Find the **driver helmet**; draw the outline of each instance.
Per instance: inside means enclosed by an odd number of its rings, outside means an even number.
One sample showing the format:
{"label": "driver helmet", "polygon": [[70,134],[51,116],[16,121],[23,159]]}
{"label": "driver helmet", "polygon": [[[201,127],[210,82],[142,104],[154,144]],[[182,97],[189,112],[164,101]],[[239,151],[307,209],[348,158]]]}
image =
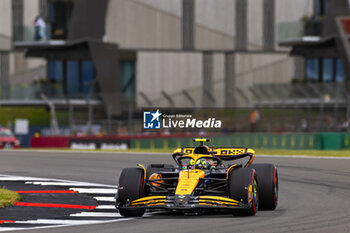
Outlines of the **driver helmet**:
{"label": "driver helmet", "polygon": [[202,158],[201,158],[197,160],[195,166],[195,168],[200,169],[209,169],[210,167],[210,163],[206,160],[208,159]]}
{"label": "driver helmet", "polygon": [[194,165],[195,164],[195,160],[193,159],[190,160],[190,165]]}
{"label": "driver helmet", "polygon": [[195,148],[194,153],[197,154],[209,154],[209,150],[210,150],[209,146],[205,145],[201,145],[203,146],[199,146]]}

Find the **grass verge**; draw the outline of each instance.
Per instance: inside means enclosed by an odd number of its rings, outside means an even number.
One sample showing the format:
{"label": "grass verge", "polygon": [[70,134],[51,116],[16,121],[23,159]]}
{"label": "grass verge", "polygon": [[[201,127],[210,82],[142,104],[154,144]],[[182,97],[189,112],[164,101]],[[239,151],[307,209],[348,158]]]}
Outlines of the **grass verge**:
{"label": "grass verge", "polygon": [[1,208],[12,205],[16,202],[20,200],[21,200],[21,196],[17,193],[3,188],[0,188],[0,208]]}
{"label": "grass verge", "polygon": [[14,123],[14,120],[20,118],[28,119],[31,126],[32,125],[49,125],[50,123],[50,115],[49,111],[46,110],[45,107],[9,107],[5,106],[7,107],[0,107],[0,124],[4,126],[8,125],[9,121],[10,122]]}

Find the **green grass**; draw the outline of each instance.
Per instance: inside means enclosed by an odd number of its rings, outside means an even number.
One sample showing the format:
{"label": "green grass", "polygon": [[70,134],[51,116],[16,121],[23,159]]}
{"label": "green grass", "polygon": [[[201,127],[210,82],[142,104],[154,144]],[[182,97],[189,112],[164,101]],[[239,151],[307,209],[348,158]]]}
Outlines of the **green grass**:
{"label": "green grass", "polygon": [[1,208],[12,205],[16,202],[20,200],[21,200],[21,196],[17,193],[3,188],[0,188],[0,208]]}
{"label": "green grass", "polygon": [[[50,125],[50,114],[46,107],[18,107],[0,106],[0,125],[7,127],[9,123],[14,124],[15,119],[21,118],[22,119],[28,119],[31,126],[32,125]],[[68,111],[60,110],[56,110],[56,115],[59,125],[68,125]],[[73,116],[75,120],[81,121],[86,120],[88,116],[87,112],[75,111]]]}
{"label": "green grass", "polygon": [[14,120],[20,118],[29,120],[30,125],[49,125],[50,121],[50,119],[49,112],[43,107],[0,107],[0,125],[7,126],[10,121],[13,125],[14,124]]}
{"label": "green grass", "polygon": [[[270,149],[254,149],[257,155],[267,155],[286,156],[290,155],[311,156],[338,157],[350,157],[350,150],[290,150]],[[139,149],[117,150],[91,150],[65,149],[59,148],[55,149],[51,148],[48,148],[44,149],[34,149],[37,150],[42,150],[65,151],[78,151],[85,152],[83,151],[101,152],[132,152],[157,153],[164,153],[171,154],[173,151],[173,149]]]}

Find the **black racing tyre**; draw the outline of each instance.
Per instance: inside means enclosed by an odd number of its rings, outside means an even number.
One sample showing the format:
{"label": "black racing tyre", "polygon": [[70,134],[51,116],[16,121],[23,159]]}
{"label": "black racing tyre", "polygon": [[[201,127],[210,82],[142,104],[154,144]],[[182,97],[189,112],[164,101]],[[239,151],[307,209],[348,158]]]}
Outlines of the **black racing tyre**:
{"label": "black racing tyre", "polygon": [[[118,195],[117,205],[120,206],[137,199],[144,195],[144,171],[139,168],[124,168],[121,173],[119,178]],[[120,214],[125,217],[139,217],[143,215],[146,209],[119,209]]]}
{"label": "black racing tyre", "polygon": [[154,173],[165,171],[172,171],[173,168],[174,170],[174,165],[170,164],[149,164],[146,169],[147,171],[147,175],[148,177]]}
{"label": "black racing tyre", "polygon": [[[245,210],[234,210],[232,214],[239,216],[251,216],[255,215],[257,210],[259,201],[257,193],[258,193],[258,187],[256,177],[255,170],[251,168],[238,168],[230,172],[228,180],[229,190],[229,197],[238,201],[240,201],[250,206],[250,208]],[[252,191],[249,196],[249,188],[250,184],[252,187]]]}
{"label": "black racing tyre", "polygon": [[254,164],[250,166],[250,167],[255,169],[257,174],[258,183],[259,197],[259,210],[272,210],[276,209],[278,201],[278,177],[277,168],[275,165],[271,164]]}

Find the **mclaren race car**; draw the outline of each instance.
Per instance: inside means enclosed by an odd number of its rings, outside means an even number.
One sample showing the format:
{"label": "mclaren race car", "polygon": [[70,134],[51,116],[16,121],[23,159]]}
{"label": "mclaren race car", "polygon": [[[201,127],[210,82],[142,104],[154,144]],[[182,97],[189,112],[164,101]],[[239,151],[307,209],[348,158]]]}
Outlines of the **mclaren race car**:
{"label": "mclaren race car", "polygon": [[[146,209],[160,209],[188,213],[199,213],[205,211],[219,211],[236,215],[254,216],[257,210],[273,210],[277,207],[278,195],[278,179],[277,168],[272,164],[253,164],[255,150],[249,148],[225,147],[216,148],[203,145],[210,139],[193,139],[201,144],[196,147],[177,148],[172,156],[178,166],[163,164],[151,164],[146,167],[139,164],[137,168],[123,168],[119,178],[118,191],[116,195],[116,207],[122,216],[129,217],[142,216]],[[244,158],[248,159],[244,165],[232,161]]]}

